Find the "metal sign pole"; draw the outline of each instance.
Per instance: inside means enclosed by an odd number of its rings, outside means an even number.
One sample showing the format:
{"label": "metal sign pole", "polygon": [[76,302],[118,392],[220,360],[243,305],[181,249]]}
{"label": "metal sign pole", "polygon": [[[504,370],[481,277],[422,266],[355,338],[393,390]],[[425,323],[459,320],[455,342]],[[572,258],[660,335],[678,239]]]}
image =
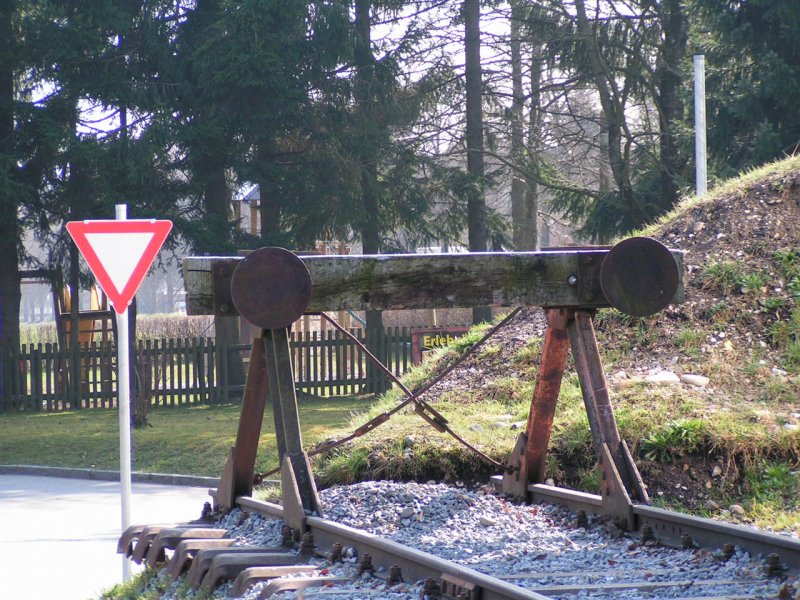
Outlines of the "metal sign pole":
{"label": "metal sign pole", "polygon": [[[116,312],[117,326],[117,384],[119,415],[120,445],[120,473],[122,532],[126,531],[130,524],[131,482],[131,442],[130,419],[129,351],[129,337],[128,314],[127,309],[122,312]],[[131,563],[128,557],[123,556],[123,581],[128,581],[131,576]],[[116,220],[127,220],[127,208],[125,204],[116,205]]]}
{"label": "metal sign pole", "polygon": [[695,149],[696,171],[696,196],[704,196],[707,192],[706,121],[705,64],[705,55],[695,55],[693,59],[694,71],[694,104],[695,126]]}

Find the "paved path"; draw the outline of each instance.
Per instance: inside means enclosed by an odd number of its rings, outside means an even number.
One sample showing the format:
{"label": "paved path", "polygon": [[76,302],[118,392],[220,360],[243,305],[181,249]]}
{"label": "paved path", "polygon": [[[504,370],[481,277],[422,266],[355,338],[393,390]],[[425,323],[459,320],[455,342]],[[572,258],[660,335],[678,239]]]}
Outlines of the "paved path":
{"label": "paved path", "polygon": [[[85,600],[96,598],[101,591],[122,580],[122,557],[115,552],[121,526],[119,482],[98,481],[18,475],[0,475],[0,598],[8,600]],[[183,487],[134,483],[131,505],[131,522],[150,524],[186,521],[198,518],[204,502],[209,500],[207,488]],[[134,572],[141,569],[134,564]]]}

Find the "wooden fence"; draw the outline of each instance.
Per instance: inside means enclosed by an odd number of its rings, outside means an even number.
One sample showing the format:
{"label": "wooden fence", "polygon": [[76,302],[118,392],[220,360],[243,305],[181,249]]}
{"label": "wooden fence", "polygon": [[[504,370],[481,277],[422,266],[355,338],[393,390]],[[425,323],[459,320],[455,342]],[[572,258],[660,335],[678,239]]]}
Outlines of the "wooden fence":
{"label": "wooden fence", "polygon": [[[59,348],[56,344],[31,344],[0,351],[0,412],[24,411],[47,412],[93,408],[114,408],[116,404],[116,350],[113,344],[93,344],[71,350]],[[199,403],[217,403],[238,399],[244,387],[244,381],[235,381],[235,361],[244,361],[245,373],[250,346],[240,345],[221,347],[210,338],[138,340],[133,362],[131,401],[154,406],[178,406]],[[380,370],[369,365],[367,359],[354,343],[338,331],[295,333],[290,341],[298,392],[326,396],[349,395],[379,391],[387,386],[387,378]],[[403,375],[411,365],[410,334],[407,328],[387,328],[379,354],[395,375]],[[360,329],[353,334],[363,343],[364,337]]]}

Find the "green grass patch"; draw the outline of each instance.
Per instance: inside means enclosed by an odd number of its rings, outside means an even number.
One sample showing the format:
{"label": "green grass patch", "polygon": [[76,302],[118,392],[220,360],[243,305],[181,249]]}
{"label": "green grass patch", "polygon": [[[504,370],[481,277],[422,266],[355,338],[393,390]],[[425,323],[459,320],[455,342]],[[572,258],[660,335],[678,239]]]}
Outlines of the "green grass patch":
{"label": "green grass patch", "polygon": [[[0,414],[0,453],[3,463],[118,470],[119,466],[118,412],[111,410],[96,409],[61,413],[39,414]],[[190,474],[215,477],[221,475],[228,449],[235,441],[240,409],[238,405],[155,408],[149,413],[150,427],[134,430],[132,436],[133,469],[137,471]],[[300,419],[304,442],[308,446],[327,438],[332,430],[346,426],[352,414],[368,407],[368,400],[351,399],[304,399],[299,404]],[[272,412],[269,405],[265,411],[256,469],[265,472],[278,465]]]}
{"label": "green grass patch", "polygon": [[126,582],[115,585],[111,588],[101,593],[97,600],[154,600],[160,597],[162,592],[166,590],[167,585],[159,585],[156,571],[151,569],[146,570],[133,576]]}

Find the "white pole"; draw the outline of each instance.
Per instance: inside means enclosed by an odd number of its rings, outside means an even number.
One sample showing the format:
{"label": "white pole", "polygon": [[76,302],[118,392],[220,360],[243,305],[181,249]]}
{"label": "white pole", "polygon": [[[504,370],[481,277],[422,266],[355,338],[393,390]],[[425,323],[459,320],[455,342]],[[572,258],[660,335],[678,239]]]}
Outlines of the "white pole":
{"label": "white pole", "polygon": [[707,192],[707,168],[706,145],[706,108],[705,85],[705,55],[694,55],[693,59],[694,71],[694,101],[695,137],[696,183],[696,190],[697,196],[704,196]]}
{"label": "white pole", "polygon": [[[123,533],[130,525],[131,470],[130,397],[129,372],[129,338],[128,315],[127,310],[117,314],[117,376],[120,442],[120,472],[122,527]],[[131,576],[131,564],[129,558],[123,556],[123,580],[128,581]],[[127,206],[119,203],[116,207],[116,220],[127,220]]]}

